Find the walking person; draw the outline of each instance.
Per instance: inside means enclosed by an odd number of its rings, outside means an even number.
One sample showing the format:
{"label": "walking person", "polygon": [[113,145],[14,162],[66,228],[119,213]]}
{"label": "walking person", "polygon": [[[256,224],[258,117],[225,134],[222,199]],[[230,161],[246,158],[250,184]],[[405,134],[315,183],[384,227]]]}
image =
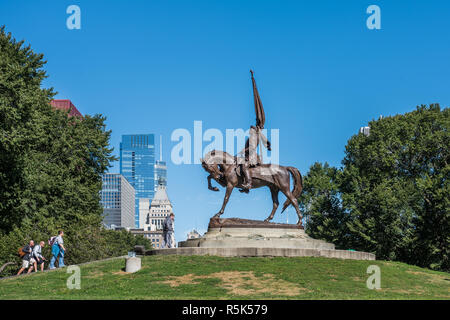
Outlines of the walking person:
{"label": "walking person", "polygon": [[42,255],[42,249],[45,245],[45,243],[44,241],[40,241],[40,243],[34,246],[33,251],[33,255],[34,261],[35,259],[34,266],[35,272],[37,272],[37,268],[38,264],[40,266],[40,270],[43,271],[44,269],[44,261],[46,260]]}
{"label": "walking person", "polygon": [[20,275],[24,270],[28,268],[28,272],[26,273],[30,273],[33,267],[33,265],[29,262],[31,262],[33,249],[34,245],[34,241],[30,239],[29,244],[28,244],[23,247],[19,252],[22,256],[22,266],[19,270],[17,274],[18,275]]}
{"label": "walking person", "polygon": [[166,217],[166,218],[163,223],[163,240],[161,248],[172,248],[175,246],[174,241],[174,214],[170,212],[170,215]]}
{"label": "walking person", "polygon": [[64,255],[66,250],[64,246],[64,243],[63,238],[64,234],[63,230],[59,230],[57,235],[52,244],[52,257],[50,261],[50,264],[49,269],[55,269],[55,265],[54,265],[58,257],[59,257],[58,263],[58,267],[60,268],[65,267],[64,260]]}

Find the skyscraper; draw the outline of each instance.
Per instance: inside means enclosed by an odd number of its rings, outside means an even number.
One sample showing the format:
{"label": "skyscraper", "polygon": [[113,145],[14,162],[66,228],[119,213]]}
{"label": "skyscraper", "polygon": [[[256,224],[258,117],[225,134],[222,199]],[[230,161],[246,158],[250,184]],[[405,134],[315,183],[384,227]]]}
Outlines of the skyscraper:
{"label": "skyscraper", "polygon": [[103,214],[104,216],[103,223],[109,227],[113,225],[117,227],[134,227],[135,223],[134,219],[135,213],[135,190],[127,180],[122,175],[107,173],[102,176],[101,204],[103,207]]}
{"label": "skyscraper", "polygon": [[168,197],[166,187],[165,185],[160,184],[157,188],[156,194],[152,200],[147,215],[144,220],[143,228],[145,236],[151,240],[154,248],[160,248],[162,241],[163,237],[162,233],[163,227],[163,223],[167,216],[173,213],[173,208],[171,203]]}
{"label": "skyscraper", "polygon": [[139,199],[146,198],[150,200],[153,199],[155,187],[155,151],[154,134],[138,134],[136,135],[122,135],[122,141],[120,144],[120,172],[130,183],[135,189],[135,227],[139,228]]}
{"label": "skyscraper", "polygon": [[159,160],[156,160],[155,169],[155,190],[157,190],[158,186],[161,185],[166,186],[167,184],[167,169],[166,162],[162,160],[162,138],[160,135],[160,145],[159,143],[160,151],[160,155]]}

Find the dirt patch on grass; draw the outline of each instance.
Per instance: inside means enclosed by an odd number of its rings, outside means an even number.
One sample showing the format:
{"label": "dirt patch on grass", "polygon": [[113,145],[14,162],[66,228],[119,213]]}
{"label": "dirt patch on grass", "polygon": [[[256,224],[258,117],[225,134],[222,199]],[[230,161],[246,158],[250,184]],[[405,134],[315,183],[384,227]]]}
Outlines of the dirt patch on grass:
{"label": "dirt patch on grass", "polygon": [[432,295],[437,298],[446,298],[446,299],[450,298],[450,295],[441,294],[443,295],[432,294],[427,288],[425,288],[420,286],[416,286],[410,289],[390,288],[383,288],[378,290],[392,293],[403,294],[401,295],[423,296]]}
{"label": "dirt patch on grass", "polygon": [[388,288],[384,290],[395,293],[406,294],[410,295],[413,294],[418,295],[422,295],[426,293],[426,291],[421,287],[417,286],[411,289],[392,289]]}
{"label": "dirt patch on grass", "polygon": [[192,284],[199,284],[200,282],[195,280],[197,280],[201,278],[206,278],[202,276],[197,276],[193,274],[189,274],[182,276],[178,276],[168,277],[167,280],[166,280],[162,282],[168,284],[172,287],[178,287],[179,285]]}
{"label": "dirt patch on grass", "polygon": [[128,273],[122,270],[115,272],[113,272],[113,274],[118,275],[129,275],[132,273]]}
{"label": "dirt patch on grass", "polygon": [[83,277],[85,278],[99,278],[104,276],[104,273],[102,271],[96,270],[96,271],[91,272],[87,275]]}
{"label": "dirt patch on grass", "polygon": [[429,282],[437,284],[445,284],[449,286],[449,291],[450,289],[450,277],[446,277],[442,275],[427,273],[419,271],[406,270],[407,273],[416,275],[425,276]]}
{"label": "dirt patch on grass", "polygon": [[258,278],[252,271],[238,272],[240,271],[228,271],[226,272],[219,272],[206,275],[199,275],[189,274],[181,276],[172,276],[163,281],[162,282],[174,287],[181,285],[192,284],[199,284],[201,279],[218,279],[222,282],[218,285],[226,290],[231,294],[241,296],[269,293],[274,295],[291,296],[296,296],[304,292],[310,292],[305,288],[299,287],[294,283],[279,279],[276,279],[274,275],[270,274],[265,274]]}

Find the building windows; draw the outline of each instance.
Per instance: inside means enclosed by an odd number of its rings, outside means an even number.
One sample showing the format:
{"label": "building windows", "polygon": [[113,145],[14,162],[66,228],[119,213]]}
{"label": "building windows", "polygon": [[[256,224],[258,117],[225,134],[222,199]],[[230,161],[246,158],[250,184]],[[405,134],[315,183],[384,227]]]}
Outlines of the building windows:
{"label": "building windows", "polygon": [[155,161],[154,148],[154,134],[146,134],[144,135],[123,135],[121,144],[120,145],[120,171],[135,189],[136,190],[135,209],[135,226],[139,228],[139,199],[145,198],[152,199],[154,195],[154,165]]}

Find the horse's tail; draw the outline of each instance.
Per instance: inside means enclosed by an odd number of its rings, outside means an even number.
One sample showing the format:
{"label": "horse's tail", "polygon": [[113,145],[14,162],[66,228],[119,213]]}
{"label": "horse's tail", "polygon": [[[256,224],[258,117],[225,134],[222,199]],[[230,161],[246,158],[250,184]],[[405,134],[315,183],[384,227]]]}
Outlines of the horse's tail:
{"label": "horse's tail", "polygon": [[[289,173],[290,172],[293,177],[294,181],[294,188],[292,191],[293,196],[294,196],[297,200],[300,195],[302,191],[303,187],[303,182],[301,174],[297,168],[293,167],[286,167]],[[285,210],[291,203],[289,199],[286,199],[281,212],[284,212]]]}

